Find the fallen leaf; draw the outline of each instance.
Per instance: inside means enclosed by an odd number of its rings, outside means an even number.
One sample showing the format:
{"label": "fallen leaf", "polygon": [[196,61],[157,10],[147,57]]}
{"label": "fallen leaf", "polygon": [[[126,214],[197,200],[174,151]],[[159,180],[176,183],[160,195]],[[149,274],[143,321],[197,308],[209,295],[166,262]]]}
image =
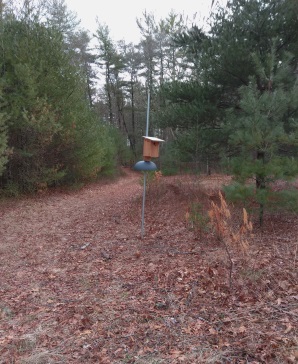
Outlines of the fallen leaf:
{"label": "fallen leaf", "polygon": [[209,330],[210,334],[215,335],[219,334],[218,333],[214,328],[210,328]]}
{"label": "fallen leaf", "polygon": [[175,359],[179,357],[182,353],[182,351],[178,350],[171,350],[170,353],[169,357],[173,359]]}
{"label": "fallen leaf", "polygon": [[183,332],[187,334],[192,334],[193,333],[193,329],[190,327],[185,327],[187,328],[183,328],[182,331]]}
{"label": "fallen leaf", "polygon": [[292,329],[293,328],[291,324],[292,323],[287,323],[286,325],[287,327],[285,331],[284,332],[285,334],[289,333]]}
{"label": "fallen leaf", "polygon": [[245,333],[247,331],[246,327],[242,325],[242,326],[239,327],[238,332],[241,333]]}
{"label": "fallen leaf", "polygon": [[114,351],[114,355],[116,356],[122,352],[123,350],[123,348],[118,348],[118,349]]}
{"label": "fallen leaf", "polygon": [[93,332],[90,330],[86,330],[82,331],[79,335],[80,336],[84,336],[89,335]]}

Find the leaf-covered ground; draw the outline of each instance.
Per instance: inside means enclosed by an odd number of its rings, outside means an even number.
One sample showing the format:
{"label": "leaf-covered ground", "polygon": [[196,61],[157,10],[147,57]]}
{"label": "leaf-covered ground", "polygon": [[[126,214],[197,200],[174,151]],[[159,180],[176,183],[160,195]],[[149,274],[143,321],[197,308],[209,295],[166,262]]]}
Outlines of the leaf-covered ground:
{"label": "leaf-covered ground", "polygon": [[[211,201],[217,202],[217,189],[230,178],[222,176],[195,177],[187,176],[158,178],[148,183],[145,216],[145,237],[141,239],[142,182],[139,174],[127,170],[125,175],[113,183],[88,185],[81,190],[48,192],[36,196],[0,202],[0,363],[41,364],[118,363],[295,363],[298,359],[298,281],[297,277],[298,259],[298,219],[295,215],[280,213],[266,216],[263,229],[254,226],[253,235],[248,237],[249,246],[245,252],[231,246],[230,251],[233,263],[231,288],[229,278],[229,261],[225,250],[204,218]],[[231,224],[241,224],[237,208],[231,208],[232,216]]]}

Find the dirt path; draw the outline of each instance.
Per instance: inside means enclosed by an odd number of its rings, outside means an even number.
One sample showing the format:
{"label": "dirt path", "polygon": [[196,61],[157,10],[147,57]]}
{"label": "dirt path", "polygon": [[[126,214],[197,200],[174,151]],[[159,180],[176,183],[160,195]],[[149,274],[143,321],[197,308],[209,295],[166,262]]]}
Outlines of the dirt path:
{"label": "dirt path", "polygon": [[[55,192],[31,198],[26,198],[2,204],[0,230],[0,311],[1,315],[0,338],[2,363],[18,362],[23,363],[60,363],[80,363],[83,358],[101,358],[99,362],[112,362],[105,353],[119,349],[117,342],[111,344],[111,348],[101,348],[97,342],[99,336],[104,341],[103,332],[108,332],[120,319],[124,291],[130,290],[130,284],[134,287],[142,270],[150,267],[148,293],[152,274],[160,257],[155,254],[161,247],[162,235],[160,231],[165,228],[165,218],[168,224],[178,213],[166,214],[156,199],[160,197],[148,192],[147,206],[148,212],[154,210],[152,216],[146,216],[148,224],[146,228],[149,239],[140,241],[142,186],[140,174],[126,169],[125,176],[111,184],[92,184],[77,192]],[[185,228],[182,222],[177,222],[168,234],[169,238]],[[92,352],[83,347],[83,343],[92,331],[92,340]],[[162,195],[167,194],[166,190],[159,190]],[[96,323],[95,331],[90,329]],[[118,354],[124,352],[122,347]]]}
{"label": "dirt path", "polygon": [[55,193],[35,198],[24,199],[14,202],[9,206],[3,209],[0,214],[1,220],[0,230],[2,241],[6,243],[13,242],[17,244],[22,243],[31,243],[33,239],[40,239],[41,244],[57,240],[66,241],[93,238],[100,238],[102,229],[112,230],[115,221],[119,222],[123,218],[129,213],[129,201],[141,191],[141,187],[139,183],[140,175],[127,171],[125,177],[112,184],[96,185],[97,184],[90,185],[82,190],[71,193]]}

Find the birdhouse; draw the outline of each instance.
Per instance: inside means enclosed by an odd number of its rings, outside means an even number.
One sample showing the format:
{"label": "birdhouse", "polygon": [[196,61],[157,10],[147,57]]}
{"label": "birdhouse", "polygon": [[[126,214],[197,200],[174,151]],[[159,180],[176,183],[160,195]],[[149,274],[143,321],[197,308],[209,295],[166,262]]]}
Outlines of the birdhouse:
{"label": "birdhouse", "polygon": [[152,159],[150,158],[155,158],[159,157],[159,146],[161,142],[164,142],[164,140],[155,137],[151,137],[145,136],[144,135],[143,154],[144,161],[149,161]]}

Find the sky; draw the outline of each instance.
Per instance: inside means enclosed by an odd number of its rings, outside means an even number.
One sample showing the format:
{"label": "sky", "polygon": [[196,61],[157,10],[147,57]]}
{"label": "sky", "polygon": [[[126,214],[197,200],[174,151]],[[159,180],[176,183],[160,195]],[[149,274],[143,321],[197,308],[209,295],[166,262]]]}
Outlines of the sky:
{"label": "sky", "polygon": [[103,1],[97,0],[65,0],[68,9],[76,13],[81,22],[81,27],[88,30],[93,34],[96,30],[96,16],[101,24],[106,24],[109,28],[111,37],[115,41],[124,39],[127,43],[130,42],[137,43],[140,38],[140,33],[136,23],[136,18],[142,18],[144,11],[154,14],[156,19],[165,18],[173,10],[175,13],[182,14],[192,20],[195,14],[195,23],[201,25],[204,18],[208,17],[211,7],[212,0],[146,0],[107,0]]}

